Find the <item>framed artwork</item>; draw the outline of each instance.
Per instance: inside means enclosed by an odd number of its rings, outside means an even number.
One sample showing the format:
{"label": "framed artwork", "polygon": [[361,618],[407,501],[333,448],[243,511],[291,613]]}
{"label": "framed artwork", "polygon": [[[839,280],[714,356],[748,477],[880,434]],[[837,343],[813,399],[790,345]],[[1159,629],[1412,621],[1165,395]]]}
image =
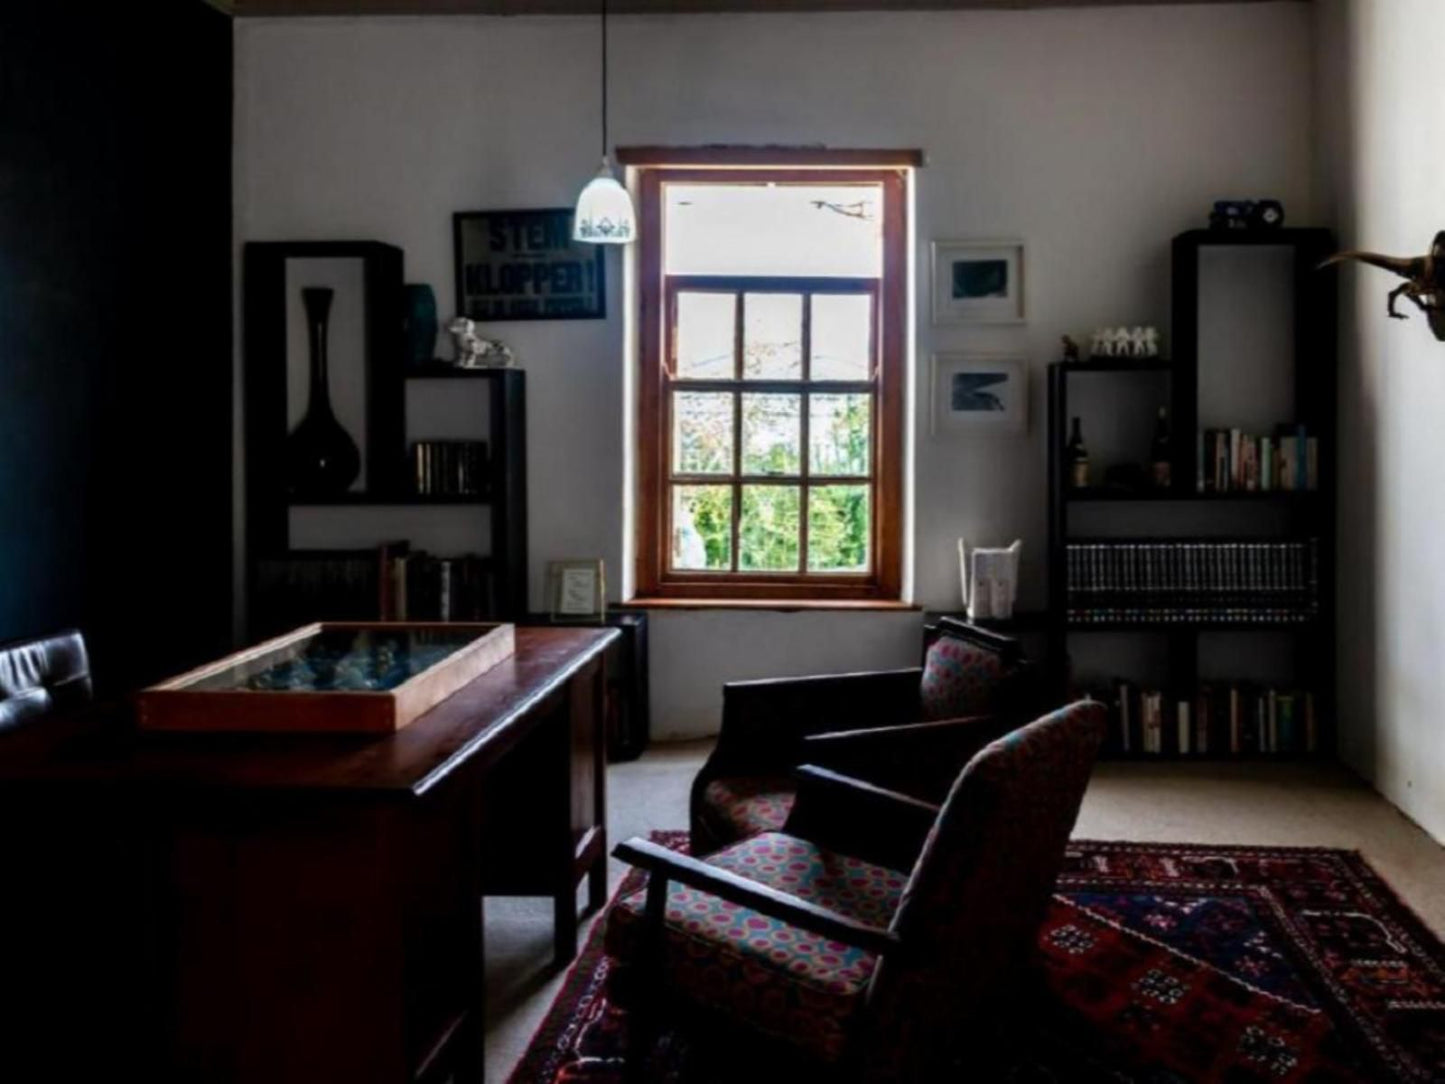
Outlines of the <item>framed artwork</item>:
{"label": "framed artwork", "polygon": [[932,307],[934,324],[976,323],[1020,323],[1024,321],[1024,255],[1022,241],[935,241],[932,247]]}
{"label": "framed artwork", "polygon": [[453,215],[456,314],[481,322],[563,319],[601,319],[605,316],[604,247],[572,240],[573,208],[551,209],[462,212]]}
{"label": "framed artwork", "polygon": [[1028,430],[1028,366],[1022,358],[941,353],[932,357],[932,399],[931,430],[934,435],[991,432],[1021,434]]}
{"label": "framed artwork", "polygon": [[599,622],[605,614],[606,602],[604,563],[601,559],[550,561],[547,565],[549,611],[553,618],[595,617]]}

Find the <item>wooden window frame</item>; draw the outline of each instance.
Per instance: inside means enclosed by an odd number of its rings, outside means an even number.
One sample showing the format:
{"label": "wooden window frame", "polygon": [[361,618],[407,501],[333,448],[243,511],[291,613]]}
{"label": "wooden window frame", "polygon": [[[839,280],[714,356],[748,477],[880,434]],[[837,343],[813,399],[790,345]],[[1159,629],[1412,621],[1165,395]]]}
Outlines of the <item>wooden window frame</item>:
{"label": "wooden window frame", "polygon": [[[638,188],[641,226],[638,248],[638,345],[639,365],[637,432],[635,591],[638,600],[897,603],[902,595],[907,319],[907,167],[860,168],[847,159],[831,165],[808,161],[803,168],[716,165],[708,168],[640,167]],[[874,398],[872,424],[871,570],[864,574],[833,573],[670,570],[671,546],[671,473],[670,362],[665,335],[668,313],[678,288],[664,278],[664,189],[671,183],[815,184],[851,182],[879,183],[883,194],[884,227],[881,277],[863,280],[770,276],[775,285],[787,281],[802,285],[804,293],[875,292],[876,356],[873,379],[866,382],[811,382],[809,390],[823,393],[866,383]],[[746,276],[675,276],[679,282],[709,283],[741,293],[741,286],[758,281]],[[804,495],[808,484],[857,483],[859,478],[817,479],[761,477],[758,484],[796,484]],[[747,381],[748,390],[765,391],[805,383],[798,381]],[[800,505],[801,563],[807,565],[807,505]],[[733,501],[735,563],[740,501]],[[740,487],[745,477],[731,474],[712,477]],[[734,435],[735,468],[742,452]],[[809,319],[811,306],[804,303],[804,321]]]}

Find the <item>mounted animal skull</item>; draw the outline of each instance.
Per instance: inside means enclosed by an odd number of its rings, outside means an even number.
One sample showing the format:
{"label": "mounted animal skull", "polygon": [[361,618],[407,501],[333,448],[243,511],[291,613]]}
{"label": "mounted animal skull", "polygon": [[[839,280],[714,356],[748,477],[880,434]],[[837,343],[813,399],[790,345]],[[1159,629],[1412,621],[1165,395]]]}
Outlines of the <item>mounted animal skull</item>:
{"label": "mounted animal skull", "polygon": [[1355,260],[1393,272],[1408,281],[1389,292],[1387,312],[1391,318],[1406,319],[1407,315],[1397,311],[1396,304],[1400,297],[1408,298],[1426,315],[1433,333],[1438,340],[1445,341],[1445,230],[1437,233],[1428,255],[1415,258],[1401,258],[1360,251],[1346,251],[1331,257],[1318,266],[1322,268],[1350,260]]}

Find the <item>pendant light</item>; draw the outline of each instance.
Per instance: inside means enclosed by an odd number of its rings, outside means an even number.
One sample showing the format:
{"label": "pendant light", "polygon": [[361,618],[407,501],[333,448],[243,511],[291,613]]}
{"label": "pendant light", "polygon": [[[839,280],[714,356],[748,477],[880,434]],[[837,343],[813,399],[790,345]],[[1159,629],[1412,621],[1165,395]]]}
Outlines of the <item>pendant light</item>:
{"label": "pendant light", "polygon": [[608,59],[607,44],[607,0],[601,0],[601,69],[602,157],[599,171],[583,190],[578,198],[574,219],[574,240],[602,244],[625,244],[634,240],[636,232],[636,219],[630,195],[614,176],[608,153],[607,123]]}

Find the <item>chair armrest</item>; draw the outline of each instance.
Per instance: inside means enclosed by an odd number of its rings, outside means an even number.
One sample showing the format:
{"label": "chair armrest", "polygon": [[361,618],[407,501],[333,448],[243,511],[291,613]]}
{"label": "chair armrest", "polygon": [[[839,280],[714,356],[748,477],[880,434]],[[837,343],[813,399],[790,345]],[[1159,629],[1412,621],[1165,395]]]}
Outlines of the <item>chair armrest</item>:
{"label": "chair armrest", "polygon": [[936,820],[940,807],[929,802],[810,764],[797,769],[798,793],[784,831],[842,853],[856,856],[903,873],[911,869],[926,837]]}
{"label": "chair armrest", "polygon": [[798,742],[807,733],[864,728],[890,722],[914,721],[920,717],[919,696],[921,668],[726,683],[723,687],[723,713],[715,759],[720,772],[786,773],[798,764]]}
{"label": "chair armrest", "polygon": [[941,801],[964,765],[983,748],[1012,728],[1012,722],[997,716],[985,715],[809,735],[803,738],[800,760],[927,800]]}
{"label": "chair armrest", "polygon": [[[614,857],[648,871],[652,878],[680,883],[828,938],[879,954],[896,951],[901,941],[895,932],[841,916],[815,904],[643,839],[635,837],[617,845],[613,852]],[[650,884],[650,893],[657,889]]]}

